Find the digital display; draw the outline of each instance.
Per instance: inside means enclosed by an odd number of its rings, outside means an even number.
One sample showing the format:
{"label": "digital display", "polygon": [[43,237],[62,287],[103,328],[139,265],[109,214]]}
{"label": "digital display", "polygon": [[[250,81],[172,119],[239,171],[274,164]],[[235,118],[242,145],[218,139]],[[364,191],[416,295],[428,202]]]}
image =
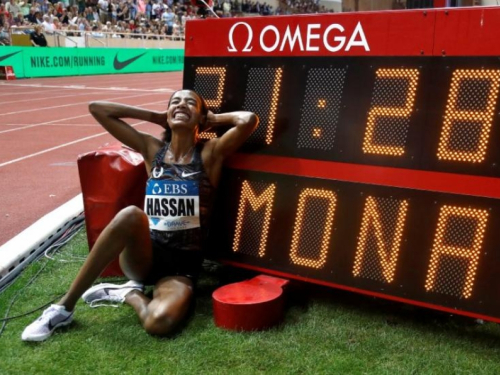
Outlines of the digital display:
{"label": "digital display", "polygon": [[500,263],[500,231],[494,229],[500,224],[500,201],[492,199],[313,178],[230,169],[225,171],[224,183],[219,187],[221,199],[217,202],[217,214],[211,234],[219,254],[225,260],[259,269],[276,271],[281,275],[299,276],[306,280],[386,294],[404,299],[447,306],[488,316],[496,316],[500,310],[500,300],[492,297],[500,294],[500,283],[496,281]]}
{"label": "digital display", "polygon": [[[499,52],[493,37],[477,44],[470,42],[476,28],[477,11],[449,13],[439,10],[424,12],[401,12],[299,17],[272,17],[265,23],[260,20],[225,20],[194,23],[187,29],[184,86],[200,93],[214,113],[245,109],[259,114],[260,125],[226,167],[219,189],[210,243],[216,257],[232,265],[455,313],[500,322],[500,282],[495,275],[500,268],[500,230],[500,72]],[[219,43],[213,50],[199,41],[217,21]],[[407,33],[417,26],[420,33],[403,45],[398,31]],[[461,48],[451,42],[458,30],[469,30]],[[483,8],[484,20],[498,17],[500,10]],[[201,133],[204,138],[215,137],[215,133]]]}
{"label": "digital display", "polygon": [[[239,108],[257,113],[262,122],[242,150],[244,152],[319,160],[376,165],[500,177],[500,141],[499,122],[500,63],[497,57],[448,57],[445,62],[441,57],[362,57],[329,59],[325,58],[185,58],[184,86],[193,88],[208,100],[215,112],[224,112]],[[283,60],[291,60],[286,66]]]}

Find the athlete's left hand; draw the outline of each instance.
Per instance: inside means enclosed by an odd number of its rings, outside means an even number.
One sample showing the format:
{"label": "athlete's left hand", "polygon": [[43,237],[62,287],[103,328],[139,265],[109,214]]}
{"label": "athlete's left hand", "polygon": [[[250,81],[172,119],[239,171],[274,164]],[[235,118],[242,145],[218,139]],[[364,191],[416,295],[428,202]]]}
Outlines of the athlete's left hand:
{"label": "athlete's left hand", "polygon": [[202,132],[207,130],[213,126],[215,122],[215,116],[216,116],[213,112],[209,110],[206,116],[206,118],[203,124],[200,125],[199,132]]}

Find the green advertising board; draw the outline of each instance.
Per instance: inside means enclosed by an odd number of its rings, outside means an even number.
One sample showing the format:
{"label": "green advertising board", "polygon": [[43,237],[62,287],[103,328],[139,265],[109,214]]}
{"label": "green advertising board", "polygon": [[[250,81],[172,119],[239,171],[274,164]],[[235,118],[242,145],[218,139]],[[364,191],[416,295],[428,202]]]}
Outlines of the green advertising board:
{"label": "green advertising board", "polygon": [[19,47],[0,47],[0,66],[5,65],[13,66],[17,77],[21,78],[90,75],[153,72],[179,71],[183,69],[184,49],[152,49],[94,48],[41,48]]}
{"label": "green advertising board", "polygon": [[24,47],[0,47],[0,66],[10,66],[14,67],[15,73],[17,77],[24,77],[23,56]]}

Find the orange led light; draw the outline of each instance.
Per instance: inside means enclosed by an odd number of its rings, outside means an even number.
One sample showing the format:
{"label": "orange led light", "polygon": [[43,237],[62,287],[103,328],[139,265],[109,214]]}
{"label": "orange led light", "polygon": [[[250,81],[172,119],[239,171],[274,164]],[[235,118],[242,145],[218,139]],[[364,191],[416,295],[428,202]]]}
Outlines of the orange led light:
{"label": "orange led light", "polygon": [[405,199],[399,205],[398,214],[394,231],[389,243],[384,240],[384,230],[380,215],[380,210],[377,206],[376,198],[368,195],[365,205],[362,222],[353,271],[353,276],[360,276],[363,266],[363,262],[369,234],[372,229],[376,239],[376,244],[379,263],[382,268],[382,275],[387,283],[391,283],[394,279],[404,225],[407,213],[408,203]]}
{"label": "orange led light", "polygon": [[[300,194],[291,247],[290,255],[292,263],[318,269],[323,267],[325,263],[332,229],[336,202],[336,195],[331,191],[327,190],[306,188]],[[319,198],[325,201],[326,209],[326,221],[324,225],[319,254],[318,258],[309,258],[299,255],[299,249],[301,246],[301,239],[303,232],[308,230],[308,226],[317,226],[321,224],[317,223],[304,223],[307,202],[311,198]],[[310,244],[305,244],[305,246],[310,246]]]}
{"label": "orange led light", "polygon": [[216,75],[220,78],[218,78],[217,90],[215,98],[209,98],[203,97],[208,107],[216,110],[220,109],[222,102],[225,81],[226,71],[226,67],[197,67],[196,70],[196,76],[207,75],[212,75],[210,76]]}
{"label": "orange led light", "polygon": [[277,110],[281,84],[282,78],[283,68],[277,68],[276,70],[274,83],[273,85],[271,101],[270,110],[268,120],[268,126],[266,134],[266,144],[271,144],[272,142],[275,122],[276,114]]}
{"label": "orange led light", "polygon": [[404,78],[409,82],[405,105],[402,107],[386,107],[376,106],[369,111],[366,130],[362,149],[364,153],[378,154],[396,156],[400,156],[404,154],[405,150],[403,146],[392,146],[384,144],[378,144],[374,143],[374,134],[378,118],[382,117],[397,118],[409,118],[413,110],[419,74],[418,69],[378,69],[376,72],[377,79],[398,78]]}
{"label": "orange led light", "polygon": [[318,102],[317,107],[320,108],[325,108],[326,106],[326,100],[322,99],[319,99]]}
{"label": "orange led light", "polygon": [[314,128],[313,131],[313,137],[317,138],[321,137],[321,129],[319,128]]}
{"label": "orange led light", "polygon": [[[440,160],[448,160],[477,163],[484,161],[485,157],[491,129],[500,86],[500,70],[479,69],[459,69],[454,71],[443,124],[437,155]],[[486,106],[477,110],[458,110],[457,105],[461,85],[467,89],[467,80],[488,80],[490,84],[486,102]],[[479,138],[476,144],[473,151],[457,150],[453,150],[450,146],[450,140],[456,126],[455,121],[461,121],[468,122],[467,126],[471,128],[481,126]],[[470,142],[469,137],[465,134],[460,141],[464,143]],[[472,91],[469,95],[475,95]]]}
{"label": "orange led light", "polygon": [[[440,212],[437,228],[425,284],[426,291],[438,290],[444,293],[469,298],[472,294],[477,269],[488,216],[487,210],[466,208],[453,206],[442,206]],[[436,281],[438,272],[439,264],[444,254],[456,258],[463,258],[468,260],[468,265],[465,277],[465,284],[455,290],[449,285],[441,285],[445,283]],[[450,218],[461,218],[474,219],[474,229],[473,238],[467,238],[468,242],[472,241],[472,246],[467,247],[455,246],[445,243],[445,238],[448,242],[450,236],[457,236],[458,229],[456,227],[450,235]],[[462,228],[465,233],[471,232],[469,228]],[[446,279],[451,280],[448,273]],[[461,291],[457,292],[459,288]]]}
{"label": "orange led light", "polygon": [[[196,79],[200,78],[205,75],[218,76],[217,90],[216,93],[215,98],[209,98],[205,96],[203,92],[198,92],[204,99],[208,107],[214,112],[218,112],[222,103],[222,100],[224,89],[226,73],[226,67],[197,67],[196,70]],[[212,139],[217,137],[217,134],[214,132],[203,132],[199,134],[199,138],[204,139]]]}
{"label": "orange led light", "polygon": [[259,257],[263,257],[265,254],[267,240],[271,217],[272,206],[274,201],[275,188],[275,184],[270,184],[268,188],[263,193],[257,197],[251,187],[249,181],[243,181],[239,205],[238,213],[235,230],[235,235],[233,245],[233,251],[236,252],[240,249],[240,242],[245,215],[246,209],[249,202],[251,210],[256,211],[263,207],[265,208],[261,234],[259,245]]}
{"label": "orange led light", "polygon": [[202,132],[198,134],[198,138],[201,139],[205,139],[209,140],[212,139],[217,138],[217,134],[214,132]]}

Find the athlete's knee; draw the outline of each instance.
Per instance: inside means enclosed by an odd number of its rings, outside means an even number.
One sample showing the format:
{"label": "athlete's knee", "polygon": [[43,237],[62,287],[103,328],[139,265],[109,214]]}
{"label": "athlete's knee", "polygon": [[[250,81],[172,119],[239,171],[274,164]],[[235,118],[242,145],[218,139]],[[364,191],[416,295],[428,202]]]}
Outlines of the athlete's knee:
{"label": "athlete's knee", "polygon": [[165,336],[169,335],[175,331],[187,317],[193,298],[193,291],[191,286],[176,280],[171,280],[169,285],[175,288],[168,288],[167,291],[171,298],[166,304],[165,301],[160,302],[161,298],[157,299],[153,298],[153,300],[150,304],[148,314],[144,322],[144,328],[149,334],[154,335]]}
{"label": "athlete's knee", "polygon": [[115,217],[112,224],[119,226],[127,228],[130,230],[139,226],[147,224],[147,218],[145,214],[142,210],[135,206],[128,206],[120,211]]}
{"label": "athlete's knee", "polygon": [[145,320],[143,325],[146,332],[151,335],[160,336],[166,336],[170,334],[176,329],[177,323],[169,313],[164,311],[162,312],[154,311],[149,313]]}

